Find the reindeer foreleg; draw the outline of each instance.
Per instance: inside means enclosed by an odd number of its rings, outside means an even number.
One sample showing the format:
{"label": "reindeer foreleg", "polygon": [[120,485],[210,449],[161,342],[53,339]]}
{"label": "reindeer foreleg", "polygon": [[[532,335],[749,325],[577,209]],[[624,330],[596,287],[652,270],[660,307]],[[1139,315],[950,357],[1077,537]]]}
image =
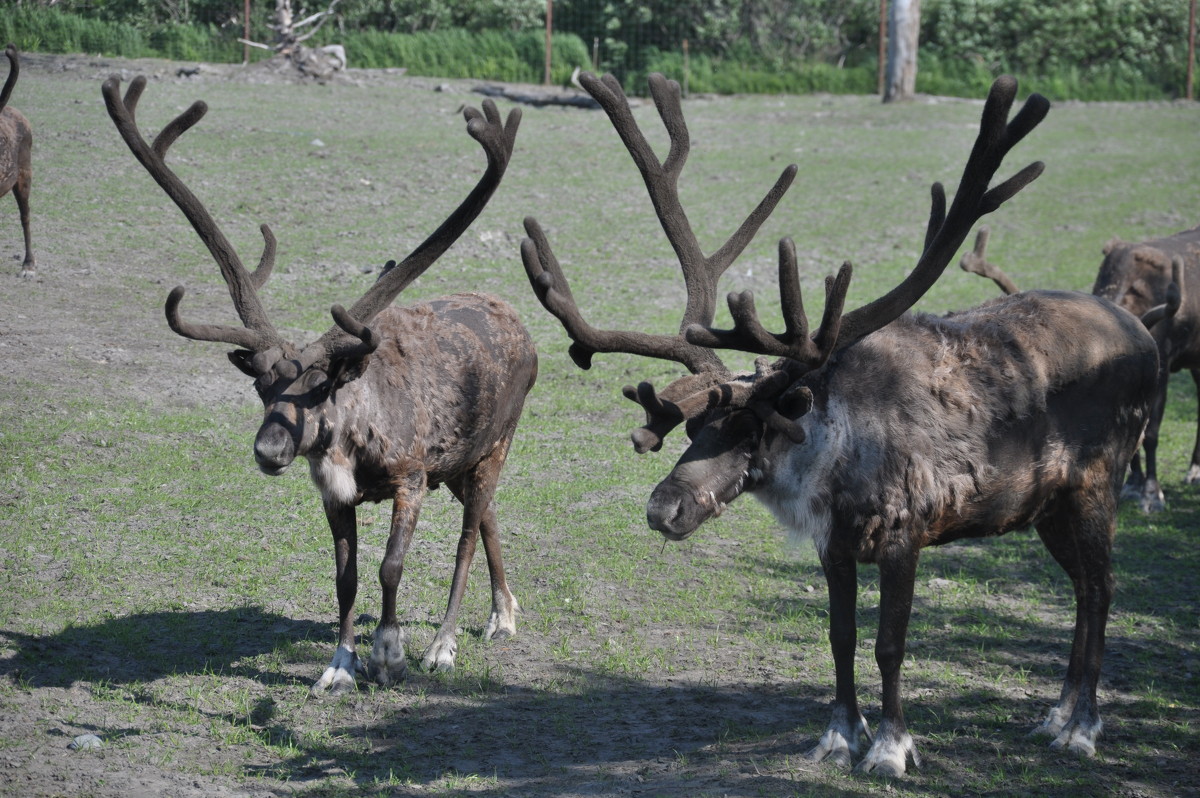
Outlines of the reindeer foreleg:
{"label": "reindeer foreleg", "polygon": [[382,686],[389,686],[404,680],[407,674],[407,665],[404,634],[399,624],[396,609],[397,593],[406,554],[410,546],[427,485],[426,475],[420,470],[403,482],[394,495],[390,531],[379,575],[382,592],[381,617],[375,632],[371,657],[366,667],[368,677]]}
{"label": "reindeer foreleg", "polygon": [[857,591],[857,571],[855,559],[847,554],[836,555],[827,551],[822,553],[821,559],[829,590],[830,612],[830,640],[836,673],[836,687],[831,720],[817,745],[807,753],[807,758],[813,762],[828,761],[847,768],[859,750],[861,736],[870,739],[870,732],[857,704],[854,670],[854,658],[857,641],[855,612]]}
{"label": "reindeer foreleg", "polygon": [[356,689],[355,674],[360,667],[356,653],[353,611],[357,589],[357,532],[355,507],[345,505],[333,505],[327,502],[324,507],[333,537],[335,564],[335,585],[339,609],[339,630],[338,645],[331,663],[310,690],[312,695],[319,696],[327,691],[334,696]]}
{"label": "reindeer foreleg", "polygon": [[904,775],[909,758],[918,769],[921,763],[912,738],[906,728],[900,696],[900,673],[905,654],[907,627],[910,619],[919,549],[906,545],[886,546],[879,556],[881,608],[875,655],[882,678],[882,717],[872,745],[857,770],[888,776]]}

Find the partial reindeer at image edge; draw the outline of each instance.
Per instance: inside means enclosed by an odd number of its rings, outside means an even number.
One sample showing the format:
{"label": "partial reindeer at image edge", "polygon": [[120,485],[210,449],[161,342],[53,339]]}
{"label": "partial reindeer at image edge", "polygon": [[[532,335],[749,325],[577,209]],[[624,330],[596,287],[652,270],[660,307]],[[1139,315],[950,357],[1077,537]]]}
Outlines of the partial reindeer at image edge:
{"label": "partial reindeer at image edge", "polygon": [[[1140,454],[1135,454],[1122,493],[1122,499],[1136,501],[1144,512],[1151,513],[1166,509],[1165,496],[1157,476],[1157,454],[1170,374],[1186,369],[1191,375],[1200,398],[1200,296],[1188,293],[1187,286],[1200,284],[1200,230],[1200,226],[1165,237],[1134,243],[1113,238],[1102,247],[1104,257],[1091,292],[1112,302],[1141,318],[1151,331],[1159,347],[1160,363],[1159,385],[1155,403],[1144,437],[1145,468],[1143,472]],[[991,279],[1007,296],[1018,292],[1018,286],[1001,267],[987,260],[986,250],[991,231],[984,227],[979,231],[972,251],[964,254],[960,262],[963,270]],[[1199,407],[1196,436],[1184,485],[1200,484],[1200,411]]]}
{"label": "partial reindeer at image edge", "polygon": [[[989,183],[1007,153],[1045,118],[1050,103],[1034,93],[1008,122],[1018,86],[1009,76],[994,82],[984,107],[979,132],[951,206],[936,182],[923,253],[909,276],[882,297],[842,315],[852,270],[848,263],[826,281],[822,324],[810,334],[792,240],[779,244],[779,279],[785,330],[774,334],[761,326],[750,290],[727,296],[734,329],[712,328],[716,280],[753,236],[796,173],[792,165],[732,237],[710,257],[702,254],[678,196],[677,183],[690,143],[677,83],[655,74],[649,89],[671,142],[661,163],[636,125],[618,81],[585,73],[580,80],[605,111],[635,162],[683,270],[688,302],[677,336],[595,329],[584,320],[541,225],[527,217],[522,256],[534,292],[571,337],[570,356],[583,369],[597,352],[623,352],[674,361],[691,371],[659,392],[648,382],[622,390],[646,412],[647,423],[632,434],[637,452],[658,450],[669,431],[684,423],[691,444],[647,501],[647,523],[669,540],[684,539],[743,493],[753,493],[793,533],[815,541],[830,593],[830,636],[837,679],[831,718],[808,758],[847,766],[858,756],[857,770],[895,776],[921,761],[904,721],[899,680],[921,548],[1032,526],[1074,583],[1079,609],[1061,696],[1038,730],[1053,737],[1052,747],[1091,756],[1102,728],[1096,694],[1113,585],[1111,554],[1119,486],[1151,411],[1159,362],[1154,341],[1139,320],[1104,299],[1073,292],[1030,292],[945,318],[905,313],[938,279],[978,219],[1007,201],[1043,171],[1037,162],[991,189]],[[880,574],[880,617],[875,649],[882,680],[882,717],[873,737],[859,710],[855,678],[857,563],[876,563]],[[716,355],[721,348],[761,354],[754,374],[732,374]]]}
{"label": "partial reindeer at image edge", "polygon": [[32,131],[30,123],[22,113],[8,104],[19,75],[19,57],[16,47],[9,43],[4,51],[11,67],[0,94],[0,198],[11,191],[17,203],[24,240],[25,253],[20,275],[27,278],[33,277],[37,271],[31,243],[29,198],[32,186]]}
{"label": "partial reindeer at image edge", "polygon": [[[336,304],[331,310],[335,326],[303,348],[283,338],[271,324],[257,294],[273,268],[276,241],[267,225],[260,227],[266,245],[257,268],[250,273],[201,202],[164,162],[169,146],[207,113],[205,103],[197,102],[165,126],[151,144],[142,139],[134,115],[146,79],[137,77],[122,99],[118,77],[105,81],[102,92],[110,117],[136,158],[183,212],[219,266],[243,327],[196,324],[181,319],[182,285],[170,292],[165,309],[170,328],[185,338],[233,344],[229,359],[252,379],[266,411],[254,445],[255,460],[264,474],[279,475],[299,456],[306,457],[312,479],[321,492],[334,544],[339,625],[338,644],[330,664],[312,687],[313,695],[354,690],[359,673],[382,685],[394,684],[406,676],[405,636],[396,613],[397,588],[424,495],[444,482],[464,507],[450,595],[444,618],[421,663],[426,670],[450,670],[455,664],[457,619],[478,537],[482,538],[491,580],[492,610],[482,637],[499,640],[515,634],[518,605],[507,585],[492,500],[526,397],[537,377],[535,346],[512,308],[498,298],[468,292],[400,308],[391,302],[450,247],[484,209],[508,167],[521,115],[515,108],[504,123],[492,101],[465,110],[468,134],[480,144],[488,160],[485,174],[458,208],[400,264],[390,260],[376,282],[348,311]],[[357,504],[393,500],[391,524],[380,572],[382,608],[369,661],[361,663],[356,652],[354,606],[357,590]]]}

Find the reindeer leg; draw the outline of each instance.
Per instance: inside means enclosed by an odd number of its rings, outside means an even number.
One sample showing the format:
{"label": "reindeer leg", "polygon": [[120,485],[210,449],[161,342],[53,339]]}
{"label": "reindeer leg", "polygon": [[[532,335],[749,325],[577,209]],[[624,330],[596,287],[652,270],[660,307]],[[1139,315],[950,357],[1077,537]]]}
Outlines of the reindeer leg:
{"label": "reindeer leg", "polygon": [[[1185,478],[1185,484],[1193,485],[1200,483],[1200,408],[1198,408],[1198,413],[1197,436],[1191,457],[1190,466]],[[1200,404],[1200,369],[1191,369],[1190,373],[1195,384],[1198,400],[1198,404]]]}
{"label": "reindeer leg", "polygon": [[493,498],[502,468],[505,462],[511,440],[511,433],[505,437],[476,469],[478,489],[476,500],[482,502],[485,495],[480,525],[481,535],[488,566],[492,596],[492,606],[488,621],[483,633],[484,640],[500,640],[510,638],[516,634],[516,614],[519,610],[519,605],[508,589],[499,536],[499,529],[495,516]]}
{"label": "reindeer leg", "polygon": [[12,191],[18,206],[19,216],[24,236],[25,256],[22,266],[21,277],[31,277],[37,272],[31,244],[30,216],[29,197],[31,185],[31,175],[24,169]]}
{"label": "reindeer leg", "polygon": [[456,558],[456,566],[445,618],[433,642],[426,651],[421,666],[427,670],[447,671],[453,669],[457,646],[455,638],[457,619],[478,537],[481,531],[490,572],[493,602],[491,615],[483,634],[486,639],[503,639],[515,634],[515,616],[518,606],[507,587],[494,512],[491,505],[501,469],[506,457],[510,438],[506,437],[479,463],[459,479],[448,481],[448,485],[464,505],[463,526]]}
{"label": "reindeer leg", "polygon": [[407,665],[405,649],[405,636],[399,624],[396,611],[397,590],[403,571],[404,560],[410,545],[427,485],[425,472],[421,471],[411,475],[407,481],[398,487],[394,496],[390,529],[384,557],[379,572],[382,595],[381,617],[374,634],[372,653],[366,667],[367,676],[380,685],[389,686],[404,680],[407,674]]}
{"label": "reindeer leg", "polygon": [[357,589],[357,533],[355,508],[350,505],[334,505],[327,502],[324,508],[333,535],[335,564],[335,584],[339,610],[339,635],[337,648],[330,664],[310,691],[312,695],[319,696],[327,691],[334,696],[356,689],[355,673],[359,666],[355,645],[355,636],[353,622],[353,611]]}
{"label": "reindeer leg", "polygon": [[1145,481],[1142,487],[1140,498],[1141,509],[1147,513],[1162,511],[1165,507],[1165,497],[1157,479],[1156,462],[1156,454],[1161,424],[1165,410],[1169,373],[1164,365],[1160,370],[1159,387],[1154,400],[1144,434],[1143,445],[1146,466]]}
{"label": "reindeer leg", "polygon": [[853,557],[845,553],[834,555],[827,550],[820,555],[830,594],[830,640],[835,667],[836,687],[831,720],[817,745],[805,755],[812,762],[828,761],[847,768],[859,750],[860,737],[872,738],[857,703],[854,674],[854,658],[857,639],[855,612],[857,588],[857,567]]}
{"label": "reindeer leg", "polygon": [[[1140,502],[1143,496],[1146,479],[1141,462],[1141,453],[1140,448],[1131,459],[1128,476],[1121,492],[1121,501],[1131,500]],[[1200,437],[1197,442],[1200,444]]]}
{"label": "reindeer leg", "polygon": [[856,769],[861,772],[897,777],[905,773],[909,757],[918,769],[921,763],[912,738],[906,728],[900,696],[900,673],[905,654],[907,628],[910,618],[919,550],[910,545],[893,545],[885,548],[879,556],[881,607],[875,650],[875,657],[882,676],[882,716],[873,744]]}
{"label": "reindeer leg", "polygon": [[1111,570],[1111,548],[1115,525],[1115,508],[1107,491],[1096,491],[1103,495],[1066,497],[1054,516],[1036,524],[1039,535],[1055,559],[1072,579],[1077,604],[1076,625],[1066,676],[1059,702],[1035,733],[1053,736],[1052,749],[1064,748],[1085,756],[1094,756],[1096,740],[1102,729],[1096,694],[1103,654],[1106,623],[1113,590],[1113,578]]}

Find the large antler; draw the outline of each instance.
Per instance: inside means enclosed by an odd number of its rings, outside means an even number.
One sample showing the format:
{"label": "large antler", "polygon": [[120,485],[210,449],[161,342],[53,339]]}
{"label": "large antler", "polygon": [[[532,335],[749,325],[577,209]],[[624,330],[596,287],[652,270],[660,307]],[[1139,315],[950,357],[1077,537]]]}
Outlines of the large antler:
{"label": "large antler", "polygon": [[480,214],[499,185],[511,158],[521,117],[520,109],[512,109],[503,123],[496,105],[490,100],[484,100],[481,111],[472,107],[464,108],[468,134],[482,146],[487,158],[487,169],[477,184],[464,200],[434,232],[400,263],[388,261],[376,283],[347,311],[336,305],[330,310],[337,325],[306,349],[320,348],[322,356],[333,357],[373,351],[378,341],[367,325],[373,317],[393,302],[402,291],[433,264],[452,245]]}
{"label": "large antler", "polygon": [[261,354],[275,349],[281,352],[291,347],[271,325],[257,295],[257,290],[268,278],[274,263],[275,240],[266,224],[260,228],[266,245],[259,264],[253,274],[246,270],[236,252],[203,205],[183,182],[165,163],[166,153],[172,144],[203,117],[207,110],[205,102],[197,101],[163,128],[152,144],[147,143],[138,129],[135,117],[136,107],[147,82],[143,76],[135,77],[122,99],[120,92],[120,80],[114,76],[103,82],[102,93],[109,113],[118,131],[137,159],[182,211],[210,252],[219,267],[244,328],[213,325],[193,325],[184,321],[177,310],[186,289],[179,285],[170,293],[166,305],[168,324],[179,335],[193,339],[229,343]]}
{"label": "large antler", "polygon": [[369,322],[447,250],[480,214],[501,181],[511,157],[521,116],[519,109],[512,110],[503,124],[494,102],[485,100],[482,112],[473,108],[464,109],[468,133],[482,145],[489,165],[478,183],[453,213],[400,264],[389,260],[375,284],[347,311],[338,304],[330,309],[336,325],[297,354],[295,346],[281,337],[270,324],[256,293],[272,270],[276,242],[267,225],[260,227],[266,244],[258,267],[251,273],[244,268],[239,257],[203,205],[165,163],[166,152],[176,139],[199,121],[208,109],[200,100],[169,123],[150,145],[142,138],[135,121],[135,108],[147,81],[139,76],[132,81],[123,99],[119,92],[120,81],[115,76],[104,82],[102,90],[108,111],[123,139],[140,162],[186,216],[218,264],[244,328],[191,324],[180,318],[178,308],[184,294],[183,286],[173,289],[165,306],[169,325],[176,333],[193,339],[230,343],[256,353],[251,366],[262,374],[283,357],[293,362],[288,371],[294,372],[334,358],[369,354],[379,345],[379,337],[369,328]]}
{"label": "large antler", "polygon": [[638,332],[598,330],[584,320],[543,231],[532,216],[524,220],[528,238],[522,242],[522,256],[529,278],[541,303],[562,322],[573,342],[570,355],[579,367],[587,369],[595,352],[626,352],[679,362],[694,374],[709,373],[728,375],[728,371],[714,350],[688,342],[682,333],[691,325],[710,326],[715,315],[717,281],[749,243],[791,185],[797,171],[794,165],[787,167],[764,198],[721,247],[707,257],[702,251],[678,196],[678,181],[690,149],[690,139],[681,108],[679,84],[655,73],[649,77],[650,92],[669,136],[670,146],[666,159],[660,162],[635,121],[619,82],[611,75],[599,77],[585,72],[578,77],[585,90],[601,105],[639,169],[661,225],[681,264],[687,293],[687,306],[677,335],[655,335]]}
{"label": "large antler", "polygon": [[836,279],[827,281],[827,300],[823,324],[810,339],[794,258],[786,258],[781,245],[780,284],[786,331],[782,334],[768,333],[759,323],[750,291],[729,295],[728,302],[736,324],[733,330],[716,330],[693,324],[685,333],[688,342],[702,346],[734,349],[783,357],[806,371],[821,367],[831,354],[878,330],[908,310],[935,283],[977,220],[1000,206],[1041,174],[1045,165],[1036,161],[993,189],[987,187],[1006,154],[1046,116],[1050,102],[1033,93],[1010,123],[1007,119],[1018,88],[1015,80],[1005,75],[994,82],[984,108],[979,132],[948,213],[942,184],[934,183],[924,251],[910,275],[885,295],[841,317],[840,313],[851,275],[850,264],[844,264]]}
{"label": "large antler", "polygon": [[[651,91],[672,140],[671,152],[661,169],[639,133],[614,79],[585,76],[584,85],[605,109],[642,172],[659,218],[682,263],[688,288],[688,306],[679,337],[595,331],[582,319],[563,275],[535,221],[525,220],[530,236],[521,247],[526,268],[540,301],[563,323],[574,342],[570,354],[585,369],[595,351],[621,351],[673,360],[688,366],[696,376],[677,381],[659,395],[648,382],[623,391],[647,411],[647,424],[633,434],[638,452],[660,448],[664,436],[683,420],[723,405],[752,408],[766,424],[800,441],[804,432],[791,420],[811,407],[811,395],[796,387],[796,378],[823,365],[833,353],[874,332],[903,314],[934,284],[977,220],[1015,195],[1041,173],[1043,165],[1036,161],[993,189],[987,187],[1006,154],[1045,117],[1050,103],[1039,95],[1032,95],[1011,122],[1006,121],[1016,94],[1016,80],[1002,76],[993,85],[985,104],[979,133],[948,213],[943,187],[935,182],[923,254],[909,276],[885,295],[843,316],[843,308],[853,269],[848,262],[825,282],[826,303],[820,327],[810,335],[792,241],[784,238],[779,247],[779,277],[785,332],[772,334],[760,324],[751,291],[729,294],[728,302],[734,321],[733,330],[718,330],[700,319],[714,317],[710,292],[721,273],[742,250],[791,182],[796,167],[790,167],[736,235],[707,262],[701,257],[674,188],[687,148],[686,133],[678,103],[678,87],[659,76],[651,77]],[[712,349],[733,349],[783,358],[774,365],[759,364],[755,377],[731,380]]]}
{"label": "large antler", "polygon": [[6,44],[5,51],[4,51],[10,65],[9,71],[2,89],[0,89],[0,110],[4,109],[8,102],[17,81],[20,70],[20,66],[17,48],[13,43]]}

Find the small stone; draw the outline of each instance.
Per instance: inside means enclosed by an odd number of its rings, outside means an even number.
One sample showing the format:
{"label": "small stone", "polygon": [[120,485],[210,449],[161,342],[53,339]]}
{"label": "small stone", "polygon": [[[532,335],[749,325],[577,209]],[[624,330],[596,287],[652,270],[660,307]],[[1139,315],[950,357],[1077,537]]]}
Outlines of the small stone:
{"label": "small stone", "polygon": [[93,734],[86,734],[75,737],[68,747],[73,750],[88,750],[102,747],[103,743],[100,737]]}

